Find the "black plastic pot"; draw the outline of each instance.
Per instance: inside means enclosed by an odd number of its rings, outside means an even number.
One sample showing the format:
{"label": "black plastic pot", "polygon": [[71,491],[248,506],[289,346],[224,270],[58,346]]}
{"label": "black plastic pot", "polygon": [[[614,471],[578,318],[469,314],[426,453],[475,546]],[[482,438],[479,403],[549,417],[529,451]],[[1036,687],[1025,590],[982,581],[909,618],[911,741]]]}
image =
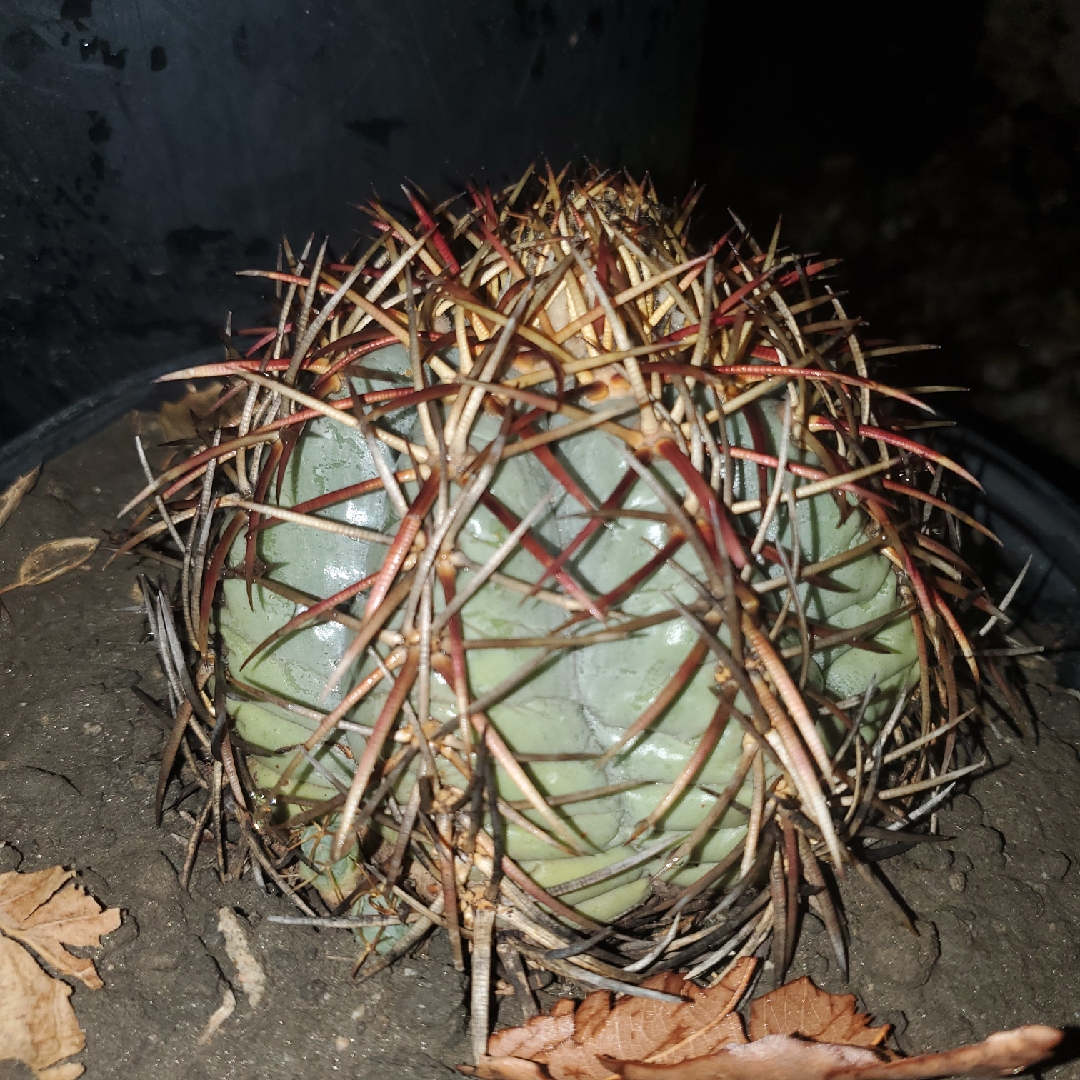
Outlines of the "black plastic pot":
{"label": "black plastic pot", "polygon": [[153,381],[161,375],[187,367],[210,362],[220,357],[221,346],[214,346],[137,372],[56,412],[37,425],[0,446],[0,489],[18,476],[78,445],[130,410],[146,406],[155,395],[161,396]]}
{"label": "black plastic pot", "polygon": [[1051,653],[1063,685],[1080,689],[1080,506],[1040,474],[989,439],[965,427],[938,429],[933,443],[971,471],[983,484],[984,494],[973,501],[973,513],[1002,540],[1002,548],[994,554],[994,560],[1007,577],[1014,578],[1030,555],[1032,563],[1009,612],[1030,626],[1036,624],[1044,631],[1036,636],[1053,638]]}

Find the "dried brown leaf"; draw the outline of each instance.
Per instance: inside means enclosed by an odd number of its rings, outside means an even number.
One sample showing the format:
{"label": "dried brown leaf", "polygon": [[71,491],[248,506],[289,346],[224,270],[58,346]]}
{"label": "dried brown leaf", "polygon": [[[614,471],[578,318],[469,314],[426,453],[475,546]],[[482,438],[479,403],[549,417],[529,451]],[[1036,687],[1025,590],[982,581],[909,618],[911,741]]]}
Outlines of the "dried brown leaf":
{"label": "dried brown leaf", "polygon": [[73,1080],[83,1074],[85,1066],[76,1062],[69,1062],[56,1065],[37,1071],[35,1080]]}
{"label": "dried brown leaf", "polygon": [[94,899],[69,882],[74,873],[58,866],[26,875],[15,872],[0,874],[0,1025],[0,1059],[22,1060],[35,1070],[38,1080],[73,1080],[84,1071],[79,1063],[56,1064],[84,1048],[85,1040],[70,1003],[71,987],[42,970],[32,952],[58,972],[76,977],[92,990],[103,986],[91,960],[73,956],[62,945],[100,946],[100,937],[116,929],[120,923],[119,909],[102,910]]}
{"label": "dried brown leaf", "polygon": [[1063,1038],[1063,1031],[1040,1025],[1032,1025],[993,1034],[984,1041],[948,1051],[883,1062],[868,1048],[805,1041],[791,1035],[772,1035],[758,1041],[720,1051],[716,1055],[673,1066],[604,1061],[612,1070],[610,1076],[626,1080],[793,1080],[930,1080],[947,1077],[1001,1077],[1014,1075],[1050,1058]]}
{"label": "dried brown leaf", "polygon": [[524,1026],[504,1029],[492,1035],[488,1043],[489,1056],[536,1059],[572,1037],[574,1032],[574,1002],[569,999],[561,999],[554,1005],[551,1013],[532,1017]]}
{"label": "dried brown leaf", "polygon": [[[195,438],[198,434],[195,420],[207,417],[222,394],[222,382],[214,380],[197,390],[191,383],[188,393],[178,401],[164,403],[159,410],[158,416],[166,442]],[[236,406],[220,419],[223,426],[231,422],[243,407],[243,396],[229,403]]]}
{"label": "dried brown leaf", "polygon": [[486,1056],[474,1067],[458,1066],[460,1072],[485,1080],[549,1080],[550,1074],[535,1061],[514,1057],[496,1057]]}
{"label": "dried brown leaf", "polygon": [[69,537],[46,542],[38,546],[23,561],[15,581],[0,588],[0,595],[16,588],[34,586],[48,582],[80,566],[93,555],[100,543],[100,539],[89,537]]}
{"label": "dried brown leaf", "polygon": [[[681,1062],[745,1040],[740,1020],[733,1012],[752,978],[756,961],[745,957],[717,984],[705,990],[671,972],[645,979],[643,986],[685,998],[680,1004],[626,996],[613,1003],[610,991],[598,991],[587,996],[579,1005],[565,999],[557,1004],[550,1016],[532,1018],[525,1026],[496,1033],[489,1041],[487,1056],[473,1075],[510,1079],[548,1077],[552,1080],[602,1080],[613,1075],[600,1058],[616,1058],[623,1061]],[[544,1065],[544,1072],[523,1067],[522,1061]]]}
{"label": "dried brown leaf", "polygon": [[868,1047],[875,1047],[883,1044],[889,1032],[889,1024],[874,1028],[869,1027],[870,1016],[856,1011],[855,995],[833,995],[819,989],[804,975],[755,1000],[750,1009],[748,1028],[749,1037],[753,1042],[774,1035],[795,1035],[818,1042]]}
{"label": "dried brown leaf", "polygon": [[1064,1031],[1043,1025],[1027,1025],[1020,1028],[993,1033],[986,1040],[947,1051],[876,1064],[865,1068],[851,1069],[828,1080],[930,1080],[945,1076],[1001,1077],[1015,1075],[1049,1059],[1057,1049],[1064,1036]]}
{"label": "dried brown leaf", "polygon": [[863,1048],[806,1041],[793,1036],[773,1035],[760,1040],[720,1050],[716,1054],[675,1065],[658,1065],[646,1063],[622,1063],[609,1060],[604,1063],[611,1068],[606,1078],[626,1080],[796,1080],[848,1080],[850,1069],[881,1064],[873,1051]]}
{"label": "dried brown leaf", "polygon": [[[14,1059],[25,1062],[40,1077],[58,1061],[81,1051],[86,1043],[69,999],[72,991],[67,984],[46,974],[25,949],[10,939],[0,937],[0,1016],[0,1060]],[[70,1074],[76,1076],[82,1072],[82,1066],[77,1066],[78,1072]]]}
{"label": "dried brown leaf", "polygon": [[557,1003],[551,1015],[532,1018],[524,1027],[500,1031],[489,1040],[489,1054],[475,1068],[461,1067],[461,1071],[487,1080],[800,1080],[928,1080],[948,1076],[1001,1076],[1014,1074],[1047,1059],[1059,1044],[1064,1033],[1037,1025],[994,1034],[981,1043],[906,1060],[881,1050],[889,1026],[869,1027],[869,1016],[856,1012],[854,995],[828,995],[802,977],[753,1002],[750,1013],[748,1042],[735,1008],[754,970],[755,962],[747,958],[717,985],[704,991],[671,972],[645,981],[648,986],[685,997],[681,1005],[622,996],[613,1006],[607,992],[590,994],[578,1005],[565,999]]}
{"label": "dried brown leaf", "polygon": [[103,986],[91,960],[69,954],[63,945],[99,947],[101,936],[116,930],[120,924],[120,909],[101,909],[97,901],[72,884],[66,884],[75,874],[58,866],[28,874],[22,874],[15,871],[0,874],[0,933],[27,946],[60,973],[74,976],[92,990]]}
{"label": "dried brown leaf", "polygon": [[25,495],[31,490],[39,475],[41,466],[39,465],[31,471],[19,477],[0,494],[0,528],[17,507]]}

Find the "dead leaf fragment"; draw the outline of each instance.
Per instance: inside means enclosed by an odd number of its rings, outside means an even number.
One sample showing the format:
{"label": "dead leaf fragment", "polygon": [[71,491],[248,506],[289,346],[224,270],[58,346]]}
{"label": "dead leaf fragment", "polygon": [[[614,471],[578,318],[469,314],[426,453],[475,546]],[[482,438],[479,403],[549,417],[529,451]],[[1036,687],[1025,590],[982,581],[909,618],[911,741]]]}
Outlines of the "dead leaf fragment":
{"label": "dead leaf fragment", "polygon": [[514,1057],[498,1057],[486,1056],[480,1060],[476,1066],[458,1066],[459,1071],[468,1075],[477,1077],[481,1080],[550,1080],[551,1075],[535,1061]]}
{"label": "dead leaf fragment", "polygon": [[85,1045],[85,1039],[69,1000],[72,990],[67,984],[46,974],[27,951],[12,940],[0,936],[0,999],[4,1006],[0,1011],[0,1059],[22,1060],[39,1074],[58,1061],[81,1051]]}
{"label": "dead leaf fragment", "polygon": [[33,550],[24,560],[20,567],[16,580],[0,588],[0,595],[18,588],[43,584],[77,568],[93,555],[100,543],[100,539],[89,537],[69,537],[46,542]]}
{"label": "dead leaf fragment", "polygon": [[19,477],[0,494],[0,528],[17,507],[25,495],[32,489],[39,475],[41,466],[39,465],[31,471]]}
{"label": "dead leaf fragment", "polygon": [[100,937],[117,929],[121,920],[119,908],[101,909],[97,902],[74,884],[67,884],[75,873],[58,866],[26,875],[15,871],[0,874],[0,933],[27,946],[60,973],[74,976],[90,989],[98,989],[103,985],[91,960],[71,955],[62,945],[100,947]]}
{"label": "dead leaf fragment", "polygon": [[527,1059],[538,1059],[540,1055],[546,1053],[574,1035],[574,1014],[576,1003],[570,999],[560,999],[552,1008],[551,1013],[532,1017],[525,1025],[496,1032],[489,1039],[488,1054],[494,1056],[513,1057]]}
{"label": "dead leaf fragment", "polygon": [[550,1015],[534,1017],[524,1026],[499,1032],[489,1040],[488,1053],[475,1068],[460,1066],[459,1070],[487,1080],[925,1080],[950,1076],[1010,1076],[1050,1058],[1064,1034],[1056,1029],[1036,1025],[994,1034],[983,1042],[940,1053],[905,1059],[881,1049],[889,1026],[869,1027],[869,1016],[856,1012],[854,995],[829,995],[802,977],[751,1003],[748,1041],[739,1016],[734,1011],[756,966],[748,957],[715,986],[704,991],[673,973],[650,978],[645,985],[684,997],[681,1005],[623,996],[613,1005],[607,992],[590,994],[579,1004],[566,999],[557,1003]]}
{"label": "dead leaf fragment", "polygon": [[856,999],[854,995],[833,995],[819,989],[805,976],[788,983],[752,1002],[749,1015],[748,1032],[751,1042],[775,1035],[795,1035],[818,1042],[868,1047],[882,1046],[889,1032],[889,1024],[874,1028],[869,1027],[870,1016],[856,1012]]}
{"label": "dead leaf fragment", "polygon": [[[1050,1058],[1064,1037],[1063,1031],[1041,1025],[1032,1025],[992,1034],[985,1041],[937,1053],[882,1062],[867,1048],[804,1041],[792,1036],[776,1035],[721,1051],[716,1055],[675,1066],[644,1065],[635,1063],[605,1062],[620,1080],[815,1080],[941,1080],[946,1077],[1007,1077],[1027,1070]],[[538,1080],[546,1080],[541,1072]]]}
{"label": "dead leaf fragment", "polygon": [[994,1077],[1013,1076],[1049,1059],[1054,1053],[1064,1037],[1064,1031],[1043,1025],[1027,1025],[1020,1028],[993,1033],[985,1041],[942,1052],[885,1062],[864,1068],[857,1068],[829,1076],[828,1080],[930,1080],[949,1076]]}
{"label": "dead leaf fragment", "polygon": [[74,976],[92,990],[103,986],[91,960],[71,955],[63,945],[100,946],[100,937],[121,925],[119,909],[102,910],[95,900],[69,881],[74,873],[58,866],[28,874],[13,872],[0,874],[0,1025],[0,1059],[20,1059],[34,1069],[38,1080],[70,1080],[82,1074],[83,1066],[77,1063],[56,1064],[84,1048],[85,1040],[69,1000],[72,988],[43,971],[33,954],[60,973]]}
{"label": "dead leaf fragment", "polygon": [[[223,384],[215,379],[198,390],[194,384],[187,384],[188,393],[178,401],[164,403],[159,410],[158,417],[166,441],[172,442],[199,437],[197,422],[209,418],[222,394]],[[224,414],[217,422],[224,426],[236,420],[242,410],[244,401],[242,396],[229,403],[233,408],[226,408]]]}
{"label": "dead leaf fragment", "polygon": [[[613,1072],[601,1059],[676,1063],[710,1054],[720,1047],[745,1041],[740,1019],[733,1013],[752,977],[757,961],[745,957],[713,987],[703,989],[672,972],[645,979],[643,986],[685,998],[680,1005],[638,997],[622,997],[613,1005],[611,992],[601,990],[587,996],[579,1005],[569,1000],[558,1003],[550,1016],[533,1018],[525,1027],[498,1032],[488,1042],[488,1057],[482,1060],[472,1075],[509,1080],[546,1076],[554,1080],[606,1080]],[[527,1070],[519,1062],[530,1060],[544,1066],[545,1071]]]}
{"label": "dead leaf fragment", "polygon": [[771,1035],[760,1040],[720,1050],[716,1054],[675,1065],[658,1065],[606,1061],[611,1068],[610,1077],[625,1080],[797,1080],[848,1080],[852,1068],[873,1067],[881,1064],[873,1051],[864,1048],[807,1041],[788,1035]]}

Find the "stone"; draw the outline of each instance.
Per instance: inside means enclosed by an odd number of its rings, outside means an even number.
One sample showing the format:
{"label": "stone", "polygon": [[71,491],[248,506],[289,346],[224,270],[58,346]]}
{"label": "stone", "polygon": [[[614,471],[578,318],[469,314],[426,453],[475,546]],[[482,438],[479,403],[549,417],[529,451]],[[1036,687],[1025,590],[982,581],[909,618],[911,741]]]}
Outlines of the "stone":
{"label": "stone", "polygon": [[874,971],[879,980],[906,988],[915,988],[925,984],[940,956],[940,944],[936,926],[931,922],[919,920],[916,925],[918,935],[899,929],[875,950],[873,957],[867,957],[867,968]]}

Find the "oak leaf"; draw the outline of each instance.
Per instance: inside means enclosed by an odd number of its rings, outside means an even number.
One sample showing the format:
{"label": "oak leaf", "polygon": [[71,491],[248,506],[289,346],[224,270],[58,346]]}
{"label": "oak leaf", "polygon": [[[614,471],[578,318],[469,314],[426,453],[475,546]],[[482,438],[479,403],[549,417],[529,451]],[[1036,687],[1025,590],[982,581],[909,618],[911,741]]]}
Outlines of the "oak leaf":
{"label": "oak leaf", "polygon": [[71,954],[63,945],[100,947],[100,938],[120,926],[119,909],[101,909],[97,902],[70,881],[74,874],[58,866],[26,875],[13,871],[0,874],[0,1002],[0,1059],[22,1060],[34,1070],[39,1080],[72,1080],[84,1071],[78,1063],[56,1064],[84,1048],[85,1039],[70,1003],[71,987],[42,970],[34,955],[57,972],[77,978],[92,990],[103,985],[91,960]]}
{"label": "oak leaf", "polygon": [[755,970],[755,960],[746,957],[717,985],[704,990],[672,973],[653,977],[643,985],[685,998],[681,1005],[625,996],[612,1003],[608,992],[590,994],[579,1004],[564,998],[546,1016],[535,1017],[522,1027],[500,1031],[489,1039],[488,1054],[475,1068],[460,1067],[462,1072],[489,1080],[808,1080],[924,1080],[955,1075],[1010,1076],[1050,1057],[1064,1036],[1060,1030],[1036,1025],[994,1034],[983,1042],[940,1053],[905,1059],[882,1049],[889,1026],[870,1027],[868,1015],[857,1012],[855,995],[829,995],[803,977],[755,1000],[750,1007],[749,1039],[735,1010]]}

